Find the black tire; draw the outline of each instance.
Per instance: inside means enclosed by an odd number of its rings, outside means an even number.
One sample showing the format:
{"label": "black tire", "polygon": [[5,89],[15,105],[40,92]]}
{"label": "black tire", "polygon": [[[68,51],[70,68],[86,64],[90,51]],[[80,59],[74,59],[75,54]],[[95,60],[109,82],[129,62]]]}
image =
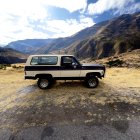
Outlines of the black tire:
{"label": "black tire", "polygon": [[87,77],[86,82],[87,87],[90,88],[96,88],[98,86],[99,82],[98,78],[97,78],[93,76],[91,77]]}
{"label": "black tire", "polygon": [[40,89],[48,89],[50,86],[52,82],[51,83],[52,80],[48,78],[42,79],[44,78],[39,78],[37,84]]}

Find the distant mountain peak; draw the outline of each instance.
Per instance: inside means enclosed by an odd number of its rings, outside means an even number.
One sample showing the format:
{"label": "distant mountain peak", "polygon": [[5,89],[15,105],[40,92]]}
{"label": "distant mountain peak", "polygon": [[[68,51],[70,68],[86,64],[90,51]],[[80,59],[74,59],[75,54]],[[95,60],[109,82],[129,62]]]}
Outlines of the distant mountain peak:
{"label": "distant mountain peak", "polygon": [[23,63],[24,61],[24,64],[26,60],[28,55],[22,53],[18,51],[11,48],[8,48],[0,47],[0,64],[6,64],[19,63]]}

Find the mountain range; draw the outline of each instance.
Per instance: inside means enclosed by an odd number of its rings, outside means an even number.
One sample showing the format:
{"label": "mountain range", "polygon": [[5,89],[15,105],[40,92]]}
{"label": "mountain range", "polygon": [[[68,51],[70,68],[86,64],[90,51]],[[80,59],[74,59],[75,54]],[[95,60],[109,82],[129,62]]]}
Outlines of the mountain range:
{"label": "mountain range", "polygon": [[138,49],[140,48],[140,12],[131,15],[129,14],[122,15],[119,17],[106,21],[101,22],[96,24],[91,27],[85,29],[69,37],[62,38],[48,39],[33,39],[21,40],[9,43],[5,48],[11,48],[26,54],[46,54],[50,53],[65,54],[73,54],[82,59],[90,57],[91,58],[98,59],[111,56],[120,54],[125,52],[129,52],[133,50]]}
{"label": "mountain range", "polygon": [[0,47],[0,64],[5,64],[20,63],[24,63],[26,60],[27,59],[27,55],[15,50],[10,48],[6,48]]}

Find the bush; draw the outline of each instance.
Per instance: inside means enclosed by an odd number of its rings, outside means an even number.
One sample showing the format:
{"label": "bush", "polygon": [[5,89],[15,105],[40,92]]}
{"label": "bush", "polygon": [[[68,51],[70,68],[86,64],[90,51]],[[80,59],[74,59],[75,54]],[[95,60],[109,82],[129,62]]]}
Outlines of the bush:
{"label": "bush", "polygon": [[114,60],[110,60],[110,61],[106,63],[109,67],[116,66],[122,66],[122,65],[124,62],[122,60],[118,59]]}
{"label": "bush", "polygon": [[11,64],[6,64],[6,67],[11,67]]}
{"label": "bush", "polygon": [[0,69],[2,69],[6,70],[6,67],[11,67],[11,64],[0,64]]}
{"label": "bush", "polygon": [[15,69],[23,69],[24,67],[25,66],[17,65],[12,65],[12,68]]}
{"label": "bush", "polygon": [[17,66],[15,65],[13,65],[12,68],[17,68]]}

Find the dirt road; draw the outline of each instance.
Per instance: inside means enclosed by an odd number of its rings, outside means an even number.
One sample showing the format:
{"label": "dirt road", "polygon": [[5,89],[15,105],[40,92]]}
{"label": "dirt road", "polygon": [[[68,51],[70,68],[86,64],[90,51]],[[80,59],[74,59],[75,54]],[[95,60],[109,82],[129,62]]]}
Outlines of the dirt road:
{"label": "dirt road", "polygon": [[140,139],[140,74],[140,70],[135,69],[119,68],[112,68],[107,70],[105,79],[100,80],[100,84],[98,88],[94,89],[89,89],[83,86],[84,84],[83,82],[75,81],[64,81],[56,82],[51,89],[45,90],[39,90],[36,84],[36,81],[24,80],[24,74],[22,70],[1,70],[0,73],[0,138],[3,140],[16,140],[14,139],[23,140],[40,140],[51,139],[60,140],[64,139],[65,140],[79,140],[106,139],[104,140],[113,139],[128,139]]}

